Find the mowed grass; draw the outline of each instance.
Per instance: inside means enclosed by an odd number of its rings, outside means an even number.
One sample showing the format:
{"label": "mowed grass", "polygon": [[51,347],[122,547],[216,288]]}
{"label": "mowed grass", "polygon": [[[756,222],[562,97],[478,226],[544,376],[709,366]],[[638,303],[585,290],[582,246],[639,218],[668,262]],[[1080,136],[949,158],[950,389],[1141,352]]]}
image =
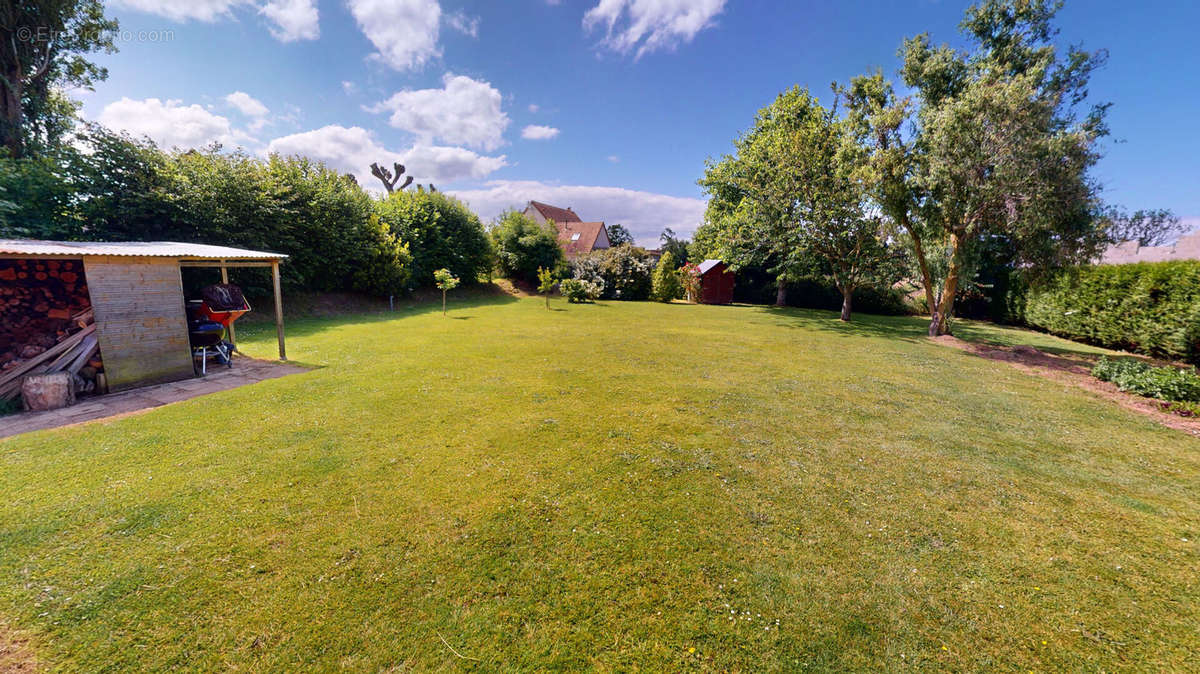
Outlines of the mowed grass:
{"label": "mowed grass", "polygon": [[[1082,392],[925,340],[921,319],[858,316],[845,326],[829,312],[615,302],[589,305],[494,299],[454,304],[447,319],[430,306],[384,315],[291,322],[288,354],[316,370],[114,421],[0,440],[0,623],[29,635],[41,661],[69,670],[165,669],[246,671],[435,669],[784,670],[1183,670],[1200,668],[1200,441]],[[1069,342],[989,326],[964,325],[977,338],[1071,349]],[[245,351],[268,358],[275,345],[271,326],[248,326],[241,332]]]}

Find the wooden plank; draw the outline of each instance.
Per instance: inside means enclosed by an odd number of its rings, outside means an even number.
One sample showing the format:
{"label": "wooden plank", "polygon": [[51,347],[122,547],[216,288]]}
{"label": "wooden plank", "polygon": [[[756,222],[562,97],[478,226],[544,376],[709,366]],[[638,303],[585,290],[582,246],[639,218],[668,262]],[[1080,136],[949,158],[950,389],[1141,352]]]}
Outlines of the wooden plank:
{"label": "wooden plank", "polygon": [[179,380],[194,376],[185,315],[181,276],[178,261],[172,258],[88,257],[85,261],[85,271],[95,317],[100,350],[104,363],[109,390],[117,391],[154,383]]}
{"label": "wooden plank", "polygon": [[286,361],[282,307],[280,275],[278,261],[272,262],[272,273],[274,304],[277,333],[279,356],[280,361]]}

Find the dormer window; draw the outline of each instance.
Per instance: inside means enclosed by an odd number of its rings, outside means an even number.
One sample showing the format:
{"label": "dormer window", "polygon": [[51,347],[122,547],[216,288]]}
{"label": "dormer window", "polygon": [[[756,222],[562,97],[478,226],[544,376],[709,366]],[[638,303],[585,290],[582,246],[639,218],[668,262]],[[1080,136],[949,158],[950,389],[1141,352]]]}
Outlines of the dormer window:
{"label": "dormer window", "polygon": [[581,235],[580,233],[573,233],[570,240],[573,242],[577,241],[580,239]]}

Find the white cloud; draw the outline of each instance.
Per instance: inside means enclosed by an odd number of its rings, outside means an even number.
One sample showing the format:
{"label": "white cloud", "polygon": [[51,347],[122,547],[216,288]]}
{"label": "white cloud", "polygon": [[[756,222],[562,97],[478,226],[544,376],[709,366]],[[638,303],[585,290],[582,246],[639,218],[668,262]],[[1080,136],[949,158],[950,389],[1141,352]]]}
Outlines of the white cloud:
{"label": "white cloud", "polygon": [[491,151],[503,145],[503,133],[511,121],[501,108],[502,98],[500,92],[488,83],[448,73],[443,77],[444,87],[440,89],[406,90],[397,93],[387,100],[367,109],[372,112],[392,111],[389,121],[391,126],[416,134],[422,144],[430,144],[435,140]]}
{"label": "white cloud", "polygon": [[262,103],[245,92],[235,91],[225,97],[225,101],[245,115],[252,117],[262,117],[269,113],[269,109]]}
{"label": "white cloud", "polygon": [[182,22],[195,20],[209,23],[232,17],[235,9],[257,7],[259,13],[275,25],[268,29],[277,40],[287,42],[305,39],[310,40],[319,38],[319,18],[316,0],[268,0],[264,3],[260,0],[115,0],[114,5],[163,17],[173,21]]}
{"label": "white cloud", "polygon": [[163,148],[177,147],[182,149],[201,148],[215,141],[228,146],[246,143],[254,139],[235,131],[227,118],[213,113],[198,105],[184,105],[178,100],[163,101],[157,98],[135,100],[123,97],[105,107],[98,118],[99,123],[112,129],[126,131],[135,136],[148,136]]}
{"label": "white cloud", "polygon": [[482,156],[463,148],[419,145],[404,151],[390,150],[375,140],[370,132],[360,127],[346,127],[331,125],[318,129],[274,139],[267,145],[266,152],[284,155],[301,155],[320,161],[337,170],[353,174],[363,186],[370,188],[378,186],[377,179],[370,175],[369,165],[374,162],[388,166],[397,161],[407,165],[407,173],[422,183],[446,183],[464,179],[481,179],[506,165],[506,158]]}
{"label": "white cloud", "polygon": [[540,106],[536,104],[530,104],[528,107],[528,111],[531,113],[535,114],[539,112],[540,108]]}
{"label": "white cloud", "polygon": [[489,181],[483,189],[450,191],[453,195],[467,202],[486,223],[508,208],[523,208],[528,200],[537,200],[572,209],[587,221],[603,221],[609,224],[621,224],[630,230],[640,245],[656,246],[663,228],[672,228],[679,236],[690,236],[702,221],[706,203],[703,199],[677,197],[616,187],[564,185],[552,185],[537,181]]}
{"label": "white cloud", "polygon": [[556,128],[542,125],[528,125],[523,129],[521,134],[522,138],[529,140],[547,140],[552,139],[559,135],[560,130]]}
{"label": "white cloud", "polygon": [[619,163],[620,161],[620,157],[616,155],[611,155],[607,157],[607,160],[612,163]]}
{"label": "white cloud", "polygon": [[447,23],[451,28],[468,36],[474,38],[478,36],[478,32],[481,21],[480,17],[472,17],[461,11],[458,11],[447,16]]}
{"label": "white cloud", "polygon": [[605,34],[602,44],[616,52],[627,53],[636,47],[636,58],[659,49],[673,49],[680,43],[689,42],[702,30],[712,25],[714,17],[723,10],[726,0],[599,0],[598,4],[585,14],[583,21],[584,28],[590,31],[599,26],[604,26]]}
{"label": "white cloud", "polygon": [[418,145],[403,153],[402,159],[419,181],[423,180],[438,183],[448,183],[458,180],[470,179],[477,180],[482,179],[507,165],[506,156],[502,155],[497,157],[483,156],[464,148],[426,145]]}
{"label": "white cloud", "polygon": [[347,0],[348,5],[360,28],[378,51],[375,56],[393,69],[401,71],[421,67],[430,59],[439,55],[438,42],[441,8],[437,0]]}
{"label": "white cloud", "polygon": [[269,30],[276,39],[285,42],[301,40],[316,40],[319,36],[319,15],[315,0],[269,0],[259,12],[277,25]]}
{"label": "white cloud", "polygon": [[355,94],[358,89],[357,85],[352,81],[342,81],[341,85],[345,94],[350,95]]}
{"label": "white cloud", "polygon": [[250,4],[250,0],[119,0],[113,4],[119,6],[161,16],[174,21],[197,20],[207,22],[212,22],[230,15],[233,8]]}

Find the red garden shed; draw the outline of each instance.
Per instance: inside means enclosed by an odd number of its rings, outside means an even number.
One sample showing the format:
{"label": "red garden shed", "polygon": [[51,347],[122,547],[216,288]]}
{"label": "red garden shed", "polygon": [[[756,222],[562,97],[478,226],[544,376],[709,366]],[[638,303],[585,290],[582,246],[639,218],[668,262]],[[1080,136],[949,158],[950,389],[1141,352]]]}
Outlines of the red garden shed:
{"label": "red garden shed", "polygon": [[698,268],[701,278],[700,302],[706,304],[728,304],[733,302],[733,295],[735,279],[734,275],[721,260],[709,259],[699,264]]}

